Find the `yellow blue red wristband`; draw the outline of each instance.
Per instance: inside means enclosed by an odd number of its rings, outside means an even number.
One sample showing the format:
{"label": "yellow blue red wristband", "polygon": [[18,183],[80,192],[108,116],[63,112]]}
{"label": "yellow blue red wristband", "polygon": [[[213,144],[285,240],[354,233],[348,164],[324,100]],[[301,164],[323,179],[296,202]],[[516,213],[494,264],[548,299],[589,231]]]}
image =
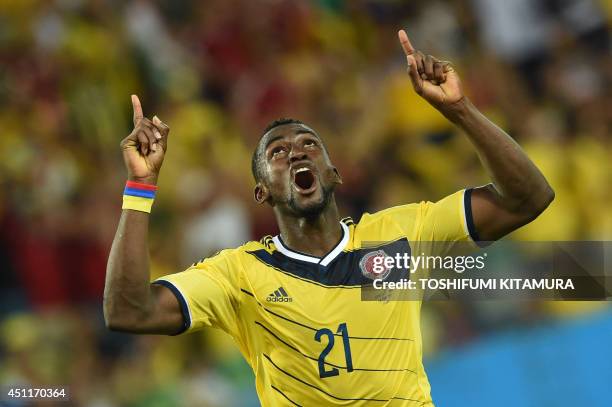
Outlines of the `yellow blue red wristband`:
{"label": "yellow blue red wristband", "polygon": [[122,209],[129,209],[143,212],[150,213],[155,197],[157,189],[157,186],[148,184],[144,184],[131,181],[127,181],[124,191]]}

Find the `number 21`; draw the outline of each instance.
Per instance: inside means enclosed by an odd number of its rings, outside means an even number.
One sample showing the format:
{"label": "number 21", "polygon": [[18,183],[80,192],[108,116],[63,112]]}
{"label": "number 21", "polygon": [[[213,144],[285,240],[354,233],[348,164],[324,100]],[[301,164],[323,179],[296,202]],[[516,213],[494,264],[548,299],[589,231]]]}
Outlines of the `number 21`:
{"label": "number 21", "polygon": [[[324,335],[328,337],[328,343],[319,356],[318,361],[319,374],[321,378],[325,378],[335,376],[339,374],[339,371],[336,367],[326,371],[325,364],[325,359],[334,346],[335,336],[331,330],[327,328],[323,328],[316,331],[314,339],[318,342],[321,342],[321,337]],[[352,357],[349,340],[349,335],[346,323],[341,323],[338,328],[336,333],[341,334],[344,347],[347,370],[348,373],[353,371]]]}

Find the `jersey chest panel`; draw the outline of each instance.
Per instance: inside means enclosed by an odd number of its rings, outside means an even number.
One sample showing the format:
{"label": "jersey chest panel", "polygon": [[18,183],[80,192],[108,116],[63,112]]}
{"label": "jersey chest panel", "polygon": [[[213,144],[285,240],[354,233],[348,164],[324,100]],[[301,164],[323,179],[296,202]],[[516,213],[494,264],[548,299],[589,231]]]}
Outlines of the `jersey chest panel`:
{"label": "jersey chest panel", "polygon": [[382,250],[388,256],[411,251],[405,238],[386,244],[344,252],[326,267],[289,258],[277,252],[270,253],[264,250],[249,253],[253,258],[246,270],[244,285],[241,289],[241,316],[242,330],[247,333],[254,365],[274,386],[275,376],[281,378],[286,391],[304,393],[304,387],[316,386],[313,395],[328,397],[326,393],[340,398],[389,400],[395,397],[421,398],[418,387],[407,385],[417,381],[416,376],[420,374],[420,357],[418,353],[420,339],[419,316],[420,304],[416,301],[361,301],[361,285],[371,281],[364,272],[363,260],[368,254]]}

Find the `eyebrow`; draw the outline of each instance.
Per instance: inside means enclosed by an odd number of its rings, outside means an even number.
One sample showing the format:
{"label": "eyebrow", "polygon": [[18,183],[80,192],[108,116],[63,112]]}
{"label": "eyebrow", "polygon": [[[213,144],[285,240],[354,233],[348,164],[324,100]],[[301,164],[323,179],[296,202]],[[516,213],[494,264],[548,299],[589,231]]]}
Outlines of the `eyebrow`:
{"label": "eyebrow", "polygon": [[273,137],[267,141],[264,147],[264,151],[274,142],[278,140],[283,138],[284,136],[279,135],[274,137]]}
{"label": "eyebrow", "polygon": [[[303,128],[301,128],[297,130],[295,134],[297,135],[304,134],[310,134],[318,138],[319,138],[319,136],[311,130]],[[264,151],[274,142],[285,137],[284,135],[278,135],[273,137],[265,143]]]}

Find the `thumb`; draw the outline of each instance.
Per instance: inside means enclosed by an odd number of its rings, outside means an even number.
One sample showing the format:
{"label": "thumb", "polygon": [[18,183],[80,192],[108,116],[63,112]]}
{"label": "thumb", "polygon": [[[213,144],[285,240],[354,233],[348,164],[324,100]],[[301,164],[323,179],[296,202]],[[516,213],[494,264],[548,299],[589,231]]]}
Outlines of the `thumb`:
{"label": "thumb", "polygon": [[168,136],[170,129],[168,126],[155,115],[152,119],[152,122],[155,127],[159,133],[160,137],[158,137],[160,143],[165,151],[165,150],[167,146]]}
{"label": "thumb", "polygon": [[423,90],[423,80],[420,76],[418,72],[417,65],[416,61],[413,55],[407,55],[407,62],[408,68],[407,68],[412,84],[413,88],[417,94],[421,95]]}
{"label": "thumb", "polygon": [[170,129],[167,124],[166,124],[162,121],[155,115],[152,119],[152,122],[154,126],[158,129],[163,137],[167,137],[170,130]]}

